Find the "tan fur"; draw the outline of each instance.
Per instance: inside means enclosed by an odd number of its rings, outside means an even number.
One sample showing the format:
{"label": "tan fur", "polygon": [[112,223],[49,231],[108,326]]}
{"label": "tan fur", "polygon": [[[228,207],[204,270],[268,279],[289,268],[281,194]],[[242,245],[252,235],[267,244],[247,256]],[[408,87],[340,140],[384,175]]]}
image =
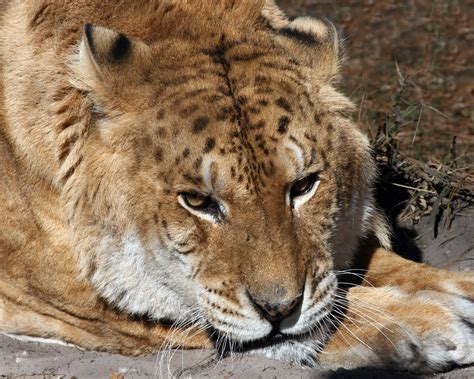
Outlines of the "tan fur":
{"label": "tan fur", "polygon": [[[335,298],[336,276],[332,270],[348,268],[363,237],[377,238],[378,244],[389,248],[388,228],[373,203],[372,190],[375,168],[366,139],[347,117],[353,104],[335,89],[340,63],[337,35],[332,25],[305,17],[289,21],[272,1],[96,1],[10,1],[0,23],[0,83],[3,95],[0,101],[0,228],[0,330],[8,333],[57,338],[86,348],[137,354],[158,350],[164,343],[186,347],[211,347],[206,330],[211,326],[221,334],[244,343],[266,338],[272,327],[251,302],[288,303],[303,297],[300,319],[281,323],[297,342],[255,349],[256,353],[291,359],[297,363],[316,363],[318,347],[328,339],[328,332],[310,336],[321,304],[330,311]],[[428,326],[465,317],[442,307],[454,301],[438,283],[420,278],[442,276],[464,296],[471,298],[472,275],[448,274],[402,260],[380,250],[373,255],[366,250],[375,289],[356,287],[348,292],[355,318],[359,299],[389,312],[409,329],[397,327],[390,340],[401,343],[424,338],[427,327],[403,313],[412,309],[439,313],[439,318],[425,320]],[[379,351],[376,358],[368,353],[360,360],[336,341],[355,325],[348,318],[332,337],[318,363],[337,368],[349,356],[352,368],[364,365],[392,365],[420,371],[423,362],[407,359],[369,327],[363,337]],[[219,199],[222,220],[192,210],[182,204],[182,192],[200,192]],[[287,194],[293,182],[316,171],[319,175],[319,188],[300,205],[289,203]],[[398,288],[393,296],[409,305],[390,304],[390,285]],[[435,300],[427,305],[420,291],[433,291]],[[443,356],[429,367],[441,369]],[[171,330],[164,322],[165,318],[177,322]],[[417,276],[406,275],[400,266]]]}

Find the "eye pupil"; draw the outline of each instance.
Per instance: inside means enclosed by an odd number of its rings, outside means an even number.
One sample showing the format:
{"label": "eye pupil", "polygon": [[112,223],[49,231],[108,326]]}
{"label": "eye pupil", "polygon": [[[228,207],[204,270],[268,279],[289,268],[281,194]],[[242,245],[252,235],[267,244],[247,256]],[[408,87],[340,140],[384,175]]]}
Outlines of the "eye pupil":
{"label": "eye pupil", "polygon": [[290,197],[293,198],[300,196],[310,191],[313,187],[315,183],[318,179],[318,175],[314,173],[313,173],[295,182],[292,186],[290,192]]}
{"label": "eye pupil", "polygon": [[308,188],[310,183],[308,179],[309,178],[305,178],[295,183],[295,190],[298,192],[304,192]]}

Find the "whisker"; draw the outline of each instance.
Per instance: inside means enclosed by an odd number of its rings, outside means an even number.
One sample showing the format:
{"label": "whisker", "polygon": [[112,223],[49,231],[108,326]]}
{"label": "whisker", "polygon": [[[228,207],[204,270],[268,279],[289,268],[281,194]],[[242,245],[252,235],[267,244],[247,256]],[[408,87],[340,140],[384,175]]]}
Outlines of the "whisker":
{"label": "whisker", "polygon": [[[346,329],[348,333],[354,337],[356,339],[362,344],[371,350],[372,350],[368,345],[361,340],[343,323],[339,324]],[[346,344],[351,351],[354,347],[355,346],[351,345],[342,333],[338,333],[340,334],[336,334],[336,336],[340,336]],[[337,331],[337,327],[331,319],[328,319],[328,320],[333,326]],[[357,355],[358,353],[361,357],[362,355],[356,349]]]}
{"label": "whisker", "polygon": [[[387,322],[399,326],[395,320],[389,315],[380,314],[373,311],[372,310],[357,304],[351,303],[350,305],[337,303],[338,306],[345,307],[344,311],[350,312],[362,318],[367,322],[372,322],[377,324],[387,330],[391,333],[394,333],[391,329],[385,326],[379,321],[372,317],[378,317]],[[340,312],[340,316],[347,316],[347,313],[343,313],[340,308],[334,311]],[[340,301],[340,299],[336,299],[336,303]],[[360,312],[356,311],[360,309]],[[350,306],[350,308],[347,307]]]}
{"label": "whisker", "polygon": [[[353,313],[357,316],[361,317],[362,318],[367,322],[373,322],[386,329],[390,332],[392,333],[394,332],[375,319],[366,314],[363,313],[364,309],[367,310],[366,308],[360,308],[362,307],[357,308],[358,304],[351,304],[351,308],[346,308],[347,311]],[[384,319],[389,322],[394,323],[396,323],[391,319],[387,318],[382,315],[375,314],[375,316],[378,316]],[[338,312],[340,315],[348,317],[347,314],[338,309],[335,309],[335,312]],[[371,312],[373,316],[374,314],[375,313],[370,310],[367,311]],[[360,311],[361,312],[357,312],[356,309],[359,309]],[[337,298],[336,302],[340,300],[338,299]],[[337,305],[341,305],[343,304],[339,304]],[[354,307],[356,308],[355,310]]]}
{"label": "whisker", "polygon": [[[393,342],[391,338],[384,333],[383,329],[387,329],[386,330],[394,335],[394,331],[381,323],[377,320],[364,313],[364,309],[359,307],[360,312],[356,311],[354,307],[357,309],[358,305],[351,303],[351,307],[348,311],[353,313],[357,316],[361,317],[366,321],[366,325],[372,326],[379,331],[396,350],[398,352],[399,352],[398,348]],[[388,318],[383,315],[376,315],[389,322],[394,324],[400,328],[404,333],[408,335],[408,333],[406,329],[392,318]],[[349,319],[351,317],[346,314],[343,314],[340,310],[334,310],[339,314]],[[374,313],[369,310],[372,314]]]}
{"label": "whisker", "polygon": [[[371,304],[357,298],[351,300],[350,304],[354,304],[355,301],[360,304],[365,305],[365,308],[370,310],[374,313],[378,314],[381,316],[388,316],[392,317],[394,315],[375,307]],[[340,292],[336,292],[335,297],[336,298],[341,300],[345,302],[346,306],[348,306],[349,302],[349,301],[345,295],[344,297],[344,294]],[[387,319],[390,320],[392,319]]]}
{"label": "whisker", "polygon": [[[356,277],[360,279],[369,286],[371,287],[375,287],[374,286],[367,278],[369,276],[350,272],[347,272],[341,271],[334,274],[338,277],[338,275],[351,275]],[[347,284],[354,285],[354,283],[345,283]]]}
{"label": "whisker", "polygon": [[[161,351],[157,356],[155,374],[156,377],[161,366],[161,368],[166,366],[167,370],[167,376],[174,377],[171,371],[171,361],[178,350],[187,340],[191,339],[201,332],[206,330],[208,326],[204,322],[204,315],[199,309],[195,308],[188,312],[188,318],[183,320],[175,320],[170,327],[168,332],[164,339],[164,341],[161,346]],[[195,330],[193,334],[190,336],[191,331]],[[167,360],[167,364],[163,365],[165,360]]]}
{"label": "whisker", "polygon": [[[329,315],[327,316],[325,316],[321,321],[324,326],[329,334],[330,330],[331,332],[331,326],[330,326],[326,323],[329,321],[330,317]],[[324,346],[322,346],[320,353],[321,354],[325,355],[329,355],[338,354],[337,352],[329,353],[331,352],[324,351]],[[334,328],[334,323],[333,326]]]}
{"label": "whisker", "polygon": [[[363,324],[368,326],[373,327],[382,334],[393,347],[398,350],[390,338],[386,335],[382,329],[383,327],[392,333],[394,333],[389,329],[387,328],[382,324],[377,321],[372,319],[368,319],[363,315],[358,313],[353,310],[350,311],[354,313],[358,316],[364,319],[365,323]],[[363,321],[355,319],[343,313],[338,310],[334,311],[344,317],[345,317],[345,319],[349,321],[360,330],[359,323],[363,323],[361,322]],[[379,325],[379,326],[372,324],[374,323]]]}

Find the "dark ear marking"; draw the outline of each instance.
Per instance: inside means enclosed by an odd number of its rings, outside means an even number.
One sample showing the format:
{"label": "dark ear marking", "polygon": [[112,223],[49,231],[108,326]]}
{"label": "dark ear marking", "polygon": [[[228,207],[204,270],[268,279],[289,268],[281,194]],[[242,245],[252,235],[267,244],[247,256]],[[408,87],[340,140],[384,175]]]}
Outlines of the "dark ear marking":
{"label": "dark ear marking", "polygon": [[112,47],[111,56],[114,61],[118,61],[123,59],[130,53],[131,49],[131,43],[129,39],[123,34],[119,33],[117,38],[114,43]]}
{"label": "dark ear marking", "polygon": [[88,45],[92,53],[94,53],[93,33],[93,28],[92,24],[88,23],[84,25],[84,33],[86,37]]}
{"label": "dark ear marking", "polygon": [[87,55],[88,59],[92,62],[97,70],[100,71],[102,65],[107,64],[120,63],[132,53],[133,44],[131,40],[123,34],[107,28],[88,23],[84,25],[83,32],[83,42],[90,55]]}
{"label": "dark ear marking", "polygon": [[283,38],[291,39],[296,43],[300,45],[303,50],[310,54],[311,59],[306,59],[298,60],[303,64],[307,64],[318,71],[312,71],[320,77],[331,81],[337,81],[339,77],[339,69],[341,61],[340,56],[339,42],[336,29],[332,23],[326,19],[316,19],[304,16],[295,19],[286,26],[276,31],[277,35]]}
{"label": "dark ear marking", "polygon": [[277,32],[282,35],[287,37],[296,39],[303,43],[307,45],[313,45],[318,43],[318,41],[312,34],[288,27],[286,27],[281,29]]}

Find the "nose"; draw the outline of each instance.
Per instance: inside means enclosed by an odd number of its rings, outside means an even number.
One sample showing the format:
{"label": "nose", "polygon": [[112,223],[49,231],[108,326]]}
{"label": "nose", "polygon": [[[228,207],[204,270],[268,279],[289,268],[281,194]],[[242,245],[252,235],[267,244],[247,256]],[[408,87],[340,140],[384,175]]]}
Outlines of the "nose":
{"label": "nose", "polygon": [[270,302],[262,298],[250,295],[253,302],[260,311],[263,317],[272,323],[281,321],[291,313],[299,303],[302,297],[301,294],[288,301]]}

